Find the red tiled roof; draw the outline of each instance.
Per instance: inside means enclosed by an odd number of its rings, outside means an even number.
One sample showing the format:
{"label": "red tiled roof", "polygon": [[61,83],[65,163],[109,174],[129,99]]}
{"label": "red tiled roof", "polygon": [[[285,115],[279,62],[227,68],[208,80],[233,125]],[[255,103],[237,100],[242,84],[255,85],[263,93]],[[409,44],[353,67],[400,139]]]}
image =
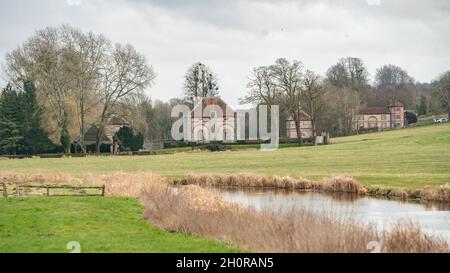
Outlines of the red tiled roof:
{"label": "red tiled roof", "polygon": [[110,118],[108,122],[108,125],[120,125],[125,126],[123,125],[127,126],[131,124],[124,118],[119,116],[114,116]]}
{"label": "red tiled roof", "polygon": [[[311,118],[310,117],[306,112],[302,111],[299,113],[300,119],[300,121],[311,121]],[[292,115],[291,117],[289,117],[288,121],[293,121]]]}
{"label": "red tiled roof", "polygon": [[[192,112],[192,116],[201,117],[199,116],[211,118],[211,112],[214,111],[214,106],[218,106],[222,111],[223,117],[234,117],[234,110],[225,103],[221,98],[217,97],[213,97],[209,98],[203,98],[200,104],[200,102],[196,105]],[[200,105],[201,105],[202,108],[200,108]],[[208,107],[208,106],[212,106],[213,107]],[[203,113],[200,112],[203,111]]]}
{"label": "red tiled roof", "polygon": [[404,106],[401,102],[397,101],[396,101],[390,105],[388,106],[391,107],[404,107]]}
{"label": "red tiled roof", "polygon": [[390,112],[389,108],[383,107],[369,107],[367,108],[362,108],[359,110],[359,114],[362,115],[367,115],[384,114],[390,114]]}

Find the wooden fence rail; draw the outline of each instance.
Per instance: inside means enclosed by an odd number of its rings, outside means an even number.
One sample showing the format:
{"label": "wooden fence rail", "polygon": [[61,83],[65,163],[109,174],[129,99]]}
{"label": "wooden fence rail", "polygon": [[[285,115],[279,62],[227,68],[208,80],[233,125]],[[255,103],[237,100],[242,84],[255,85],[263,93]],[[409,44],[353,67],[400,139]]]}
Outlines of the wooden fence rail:
{"label": "wooden fence rail", "polygon": [[0,186],[0,191],[2,191],[2,193],[3,197],[7,197],[8,196],[7,192],[7,188],[5,183],[2,183],[1,188]]}
{"label": "wooden fence rail", "polygon": [[[6,197],[14,195],[18,197],[21,196],[29,196],[33,190],[45,190],[45,192],[40,195],[49,196],[100,196],[105,197],[105,185],[101,186],[82,186],[60,185],[42,185],[16,184],[12,191],[12,192],[8,193],[8,188],[6,183],[0,183],[0,192],[2,192],[3,197]],[[67,193],[57,194],[51,194],[51,191],[55,190],[67,190]],[[88,193],[84,190],[94,191],[98,191],[98,193]],[[77,193],[73,193],[73,191],[80,191]]]}

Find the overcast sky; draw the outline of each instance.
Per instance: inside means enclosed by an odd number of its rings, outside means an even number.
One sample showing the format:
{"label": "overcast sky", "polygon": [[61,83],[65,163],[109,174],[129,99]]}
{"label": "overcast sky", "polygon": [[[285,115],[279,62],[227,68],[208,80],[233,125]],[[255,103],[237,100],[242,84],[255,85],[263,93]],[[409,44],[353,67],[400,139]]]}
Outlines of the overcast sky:
{"label": "overcast sky", "polygon": [[450,0],[351,0],[347,1],[331,0],[308,1],[230,0],[198,0],[194,1],[180,0],[156,0],[152,1],[136,0],[0,0],[1,21],[0,26],[0,56],[3,63],[5,53],[15,48],[37,29],[64,24],[104,34],[114,42],[130,43],[145,55],[157,74],[155,85],[146,92],[154,99],[167,100],[181,95],[184,73],[193,62],[201,61],[210,66],[219,76],[221,96],[234,105],[246,91],[247,77],[254,67],[271,64],[279,57],[301,60],[307,68],[322,74],[341,57],[351,56],[363,59],[372,77],[379,66],[390,63],[404,67],[417,81],[428,82],[446,70],[450,70]]}

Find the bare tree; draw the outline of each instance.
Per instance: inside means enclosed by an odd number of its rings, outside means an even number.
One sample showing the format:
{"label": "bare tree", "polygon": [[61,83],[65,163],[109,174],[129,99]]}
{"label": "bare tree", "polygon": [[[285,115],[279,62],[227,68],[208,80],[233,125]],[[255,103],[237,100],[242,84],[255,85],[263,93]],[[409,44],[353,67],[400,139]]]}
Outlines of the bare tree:
{"label": "bare tree", "polygon": [[276,60],[275,64],[268,66],[259,67],[254,69],[249,79],[248,87],[249,89],[248,94],[239,101],[242,103],[248,103],[265,104],[270,107],[276,104],[281,105],[282,112],[288,114],[295,121],[298,140],[302,142],[302,137],[300,127],[301,95],[302,91],[303,64],[299,61],[294,60],[292,63],[283,58],[281,58]]}
{"label": "bare tree", "polygon": [[130,97],[135,96],[140,93],[154,81],[156,75],[151,67],[147,65],[145,57],[137,52],[131,45],[124,46],[117,44],[108,55],[101,69],[101,96],[103,108],[100,115],[99,128],[96,140],[96,152],[100,153],[101,140],[104,135],[104,131],[106,123],[113,113],[114,107]]}
{"label": "bare tree", "polygon": [[382,67],[377,69],[375,76],[375,84],[378,92],[382,92],[382,96],[384,101],[384,104],[387,105],[393,100],[402,100],[407,103],[407,96],[411,100],[411,104],[413,104],[413,100],[412,96],[413,91],[414,79],[408,75],[407,71],[398,66],[392,65],[385,65]]}
{"label": "bare tree", "polygon": [[355,91],[362,93],[365,89],[368,83],[369,74],[363,62],[360,58],[348,57],[340,59],[338,63],[330,68],[327,73],[327,76],[330,83],[337,87],[341,88],[345,87],[349,87]]}
{"label": "bare tree", "polygon": [[52,114],[48,120],[55,120],[57,124],[56,134],[61,134],[62,125],[68,122],[64,120],[68,111],[66,101],[72,87],[73,82],[73,78],[70,72],[70,68],[73,63],[73,52],[64,46],[61,39],[63,30],[62,28],[53,28],[49,27],[38,31],[33,36],[16,49],[6,55],[5,73],[11,82],[17,84],[24,80],[32,79],[35,82],[40,100],[47,111]]}
{"label": "bare tree", "polygon": [[342,88],[350,85],[349,81],[350,77],[349,73],[346,66],[343,64],[339,62],[328,69],[327,73],[326,73],[328,81],[333,85],[337,87]]}
{"label": "bare tree", "polygon": [[280,99],[283,105],[285,110],[290,114],[295,123],[296,126],[297,136],[300,143],[302,140],[300,119],[301,103],[301,99],[303,75],[303,64],[299,61],[295,60],[291,62],[283,58],[277,60],[271,68],[274,78],[275,84],[279,90],[280,94]]}
{"label": "bare tree", "polygon": [[414,84],[414,79],[408,75],[407,71],[398,66],[390,64],[389,65],[385,65],[380,68],[376,69],[375,79],[375,83],[378,88],[381,88],[387,86],[397,86],[410,84]]}
{"label": "bare tree", "polygon": [[73,78],[73,87],[70,95],[76,102],[76,108],[80,134],[79,143],[80,147],[85,154],[86,148],[84,141],[84,134],[86,126],[86,116],[91,112],[94,107],[98,106],[101,101],[97,95],[101,76],[100,69],[106,58],[106,54],[110,48],[110,42],[102,35],[96,35],[91,32],[84,34],[79,30],[63,25],[62,30],[63,40],[65,45],[72,53],[72,65],[70,71]]}
{"label": "bare tree", "polygon": [[328,120],[328,126],[334,135],[339,136],[347,136],[352,134],[355,130],[356,114],[358,111],[360,104],[360,97],[358,93],[348,87],[343,88],[338,90],[333,86],[329,86],[325,96],[327,107],[327,113],[325,116]]}
{"label": "bare tree", "polygon": [[207,66],[199,62],[192,65],[188,70],[185,76],[184,85],[184,94],[187,100],[194,103],[195,98],[203,97],[201,98],[207,97],[209,92],[214,96],[218,94],[218,81],[217,77],[208,66]]}
{"label": "bare tree", "polygon": [[240,99],[241,104],[254,103],[258,104],[263,103],[269,106],[274,105],[279,97],[280,93],[276,83],[274,80],[274,76],[273,67],[269,66],[263,66],[254,69],[251,76],[249,78],[249,82],[247,86],[249,90],[246,96]]}
{"label": "bare tree", "polygon": [[324,87],[321,79],[319,75],[310,70],[307,70],[304,77],[304,89],[302,97],[304,107],[309,114],[311,119],[313,134],[313,141],[314,145],[317,145],[317,121],[318,117],[322,111],[324,106],[324,99],[323,101],[324,93]]}

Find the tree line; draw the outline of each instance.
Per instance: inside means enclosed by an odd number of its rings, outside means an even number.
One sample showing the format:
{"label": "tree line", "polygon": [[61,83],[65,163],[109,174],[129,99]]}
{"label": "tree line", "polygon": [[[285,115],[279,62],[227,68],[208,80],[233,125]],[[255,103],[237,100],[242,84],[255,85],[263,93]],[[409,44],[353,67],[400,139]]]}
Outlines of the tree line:
{"label": "tree line", "polygon": [[[312,70],[306,69],[301,61],[297,60],[278,59],[272,64],[254,68],[250,73],[246,92],[240,99],[241,104],[251,104],[280,105],[280,121],[286,120],[291,116],[294,120],[298,131],[300,127],[299,112],[303,110],[311,116],[314,136],[323,131],[329,132],[333,136],[345,136],[355,133],[355,116],[360,107],[381,106],[387,106],[393,101],[400,101],[408,112],[408,120],[414,121],[413,112],[421,116],[425,115],[450,113],[450,71],[438,76],[432,83],[419,83],[402,68],[393,64],[384,65],[376,70],[373,82],[371,82],[370,75],[362,59],[351,57],[347,57],[339,60],[327,70],[326,74],[322,76]],[[149,98],[145,104],[147,123],[151,129],[146,135],[147,139],[160,140],[170,139],[170,130],[172,122],[170,115],[170,108],[179,103],[191,105],[195,97],[206,97],[209,91],[211,95],[218,95],[220,90],[218,76],[207,65],[200,63],[195,63],[187,70],[184,81],[184,94],[179,98],[175,98],[167,102],[156,101],[153,106]],[[286,123],[280,122],[280,136],[286,136]],[[297,134],[300,142],[302,134]]]}
{"label": "tree line", "polygon": [[6,63],[4,71],[12,86],[19,86],[21,82],[32,80],[37,88],[37,97],[45,113],[43,121],[53,140],[61,145],[67,154],[70,150],[71,142],[75,135],[80,136],[79,145],[82,151],[87,152],[83,137],[88,124],[95,124],[98,128],[98,133],[96,137],[96,151],[100,151],[101,142],[108,119],[131,103],[140,94],[154,82],[155,74],[152,67],[148,65],[145,57],[134,49],[131,45],[114,44],[104,36],[95,34],[91,32],[85,33],[69,26],[65,25],[56,28],[49,27],[38,31],[20,46],[6,55]]}
{"label": "tree line", "polygon": [[[241,99],[242,103],[281,105],[283,120],[292,117],[295,122],[298,133],[300,129],[299,111],[303,110],[311,116],[314,138],[320,130],[329,132],[334,136],[343,136],[353,134],[355,130],[354,121],[359,108],[371,106],[387,106],[394,101],[401,101],[409,111],[416,112],[420,115],[450,113],[450,102],[449,98],[450,86],[450,71],[438,76],[436,80],[431,83],[418,83],[403,68],[393,65],[385,65],[377,69],[374,78],[374,84],[370,83],[370,75],[361,58],[348,57],[341,59],[327,70],[326,75],[322,76],[305,68],[301,61],[297,60],[289,61],[283,58],[276,60],[274,64],[258,67],[253,70],[249,80],[247,94]],[[285,130],[281,129],[281,135],[285,134]],[[298,134],[300,142],[302,136]]]}
{"label": "tree line", "polygon": [[[204,63],[197,62],[187,69],[183,82],[184,94],[167,102],[152,99],[143,92],[152,86],[156,76],[152,66],[148,64],[147,59],[132,46],[112,42],[104,36],[63,25],[57,28],[49,27],[38,31],[18,47],[7,54],[3,71],[9,83],[2,91],[0,99],[0,153],[39,153],[60,150],[69,153],[76,137],[81,151],[87,152],[83,134],[92,123],[99,128],[96,138],[96,151],[99,152],[106,125],[111,116],[120,115],[131,121],[136,143],[142,143],[141,138],[153,142],[170,139],[172,122],[171,111],[173,106],[181,103],[193,106],[194,98],[219,95],[219,76]],[[376,69],[373,84],[362,58],[347,57],[339,60],[322,75],[306,68],[300,60],[277,59],[274,63],[254,68],[250,73],[246,91],[240,99],[241,103],[280,105],[282,121],[292,116],[299,131],[299,112],[303,110],[312,117],[314,135],[325,130],[335,136],[354,134],[353,122],[358,108],[368,106],[387,106],[393,99],[402,102],[407,110],[415,111],[420,115],[450,113],[450,71],[442,74],[430,83],[418,83],[403,68],[389,64]],[[286,136],[285,123],[281,121],[281,136]],[[131,137],[131,132],[121,132]]]}

